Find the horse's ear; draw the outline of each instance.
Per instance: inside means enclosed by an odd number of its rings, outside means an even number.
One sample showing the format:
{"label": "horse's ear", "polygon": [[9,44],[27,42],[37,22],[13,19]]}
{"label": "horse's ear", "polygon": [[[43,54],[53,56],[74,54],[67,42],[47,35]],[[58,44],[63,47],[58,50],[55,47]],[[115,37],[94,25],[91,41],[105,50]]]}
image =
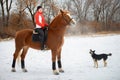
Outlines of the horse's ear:
{"label": "horse's ear", "polygon": [[61,11],[59,12],[64,13],[62,9],[59,10]]}

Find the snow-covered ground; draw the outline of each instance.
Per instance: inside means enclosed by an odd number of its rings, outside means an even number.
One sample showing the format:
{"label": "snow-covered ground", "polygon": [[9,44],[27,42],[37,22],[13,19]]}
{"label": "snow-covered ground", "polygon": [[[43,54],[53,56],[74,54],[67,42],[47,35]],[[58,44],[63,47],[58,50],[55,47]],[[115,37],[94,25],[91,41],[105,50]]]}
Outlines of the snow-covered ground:
{"label": "snow-covered ground", "polygon": [[[65,37],[65,41],[62,52],[62,60],[63,68],[65,71],[65,73],[60,73],[60,75],[53,75],[51,68],[51,52],[49,51],[40,51],[32,49],[29,49],[28,53],[25,60],[26,60],[26,67],[28,70],[28,72],[26,73],[22,72],[21,67],[20,69],[20,64],[16,64],[16,68],[17,72],[11,72],[11,67],[13,55],[15,48],[14,44],[14,40],[6,41],[1,41],[0,44],[0,80],[120,80],[120,57],[120,35],[109,35],[109,36],[85,37],[79,37],[81,36],[73,37]],[[107,67],[103,67],[103,62],[102,60],[98,62],[99,66],[99,68],[94,68],[93,65],[93,61],[89,53],[89,49],[93,49],[97,51],[95,52],[99,54],[102,53],[112,53],[112,56],[108,57],[107,63],[108,61],[108,65]]]}

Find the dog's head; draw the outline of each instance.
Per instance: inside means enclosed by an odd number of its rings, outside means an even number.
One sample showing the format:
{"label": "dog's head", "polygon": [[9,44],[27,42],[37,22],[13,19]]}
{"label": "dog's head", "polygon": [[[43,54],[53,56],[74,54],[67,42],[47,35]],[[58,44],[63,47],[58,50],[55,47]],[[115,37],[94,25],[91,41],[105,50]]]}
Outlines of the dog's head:
{"label": "dog's head", "polygon": [[92,54],[90,55],[95,54],[95,50],[90,49],[90,52],[88,53]]}

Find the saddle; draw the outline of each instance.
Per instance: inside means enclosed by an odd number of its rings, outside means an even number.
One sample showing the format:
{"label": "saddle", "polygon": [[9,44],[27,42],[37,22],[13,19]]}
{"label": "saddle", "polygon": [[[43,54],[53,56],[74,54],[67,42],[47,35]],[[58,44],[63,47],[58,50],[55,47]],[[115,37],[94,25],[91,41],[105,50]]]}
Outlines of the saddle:
{"label": "saddle", "polygon": [[41,34],[43,33],[39,31],[35,28],[33,31],[32,37],[32,41],[35,42],[46,42],[48,33],[48,29],[44,28],[46,29],[43,29],[44,34]]}
{"label": "saddle", "polygon": [[36,33],[35,30],[33,30],[32,39],[33,42],[40,41],[39,35],[37,31]]}

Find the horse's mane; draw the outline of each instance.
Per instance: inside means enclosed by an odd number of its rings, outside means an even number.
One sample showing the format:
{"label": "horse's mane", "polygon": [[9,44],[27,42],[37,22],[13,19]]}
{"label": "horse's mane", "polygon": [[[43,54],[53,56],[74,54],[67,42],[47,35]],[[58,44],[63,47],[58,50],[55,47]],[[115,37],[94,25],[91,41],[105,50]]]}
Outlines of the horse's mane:
{"label": "horse's mane", "polygon": [[61,13],[58,14],[58,15],[54,17],[50,24],[50,26],[53,24],[57,17],[61,15]]}

